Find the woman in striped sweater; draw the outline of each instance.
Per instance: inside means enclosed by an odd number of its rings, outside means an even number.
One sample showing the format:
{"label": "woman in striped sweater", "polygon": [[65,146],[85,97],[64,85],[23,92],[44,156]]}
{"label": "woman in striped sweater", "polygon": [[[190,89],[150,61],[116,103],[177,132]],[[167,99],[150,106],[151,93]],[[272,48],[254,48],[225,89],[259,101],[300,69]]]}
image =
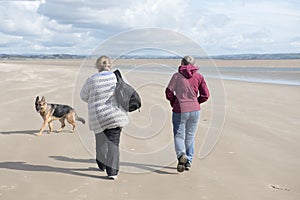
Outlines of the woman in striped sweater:
{"label": "woman in striped sweater", "polygon": [[96,141],[96,161],[100,170],[102,171],[106,170],[107,175],[111,179],[116,179],[119,169],[119,155],[120,157],[119,148],[120,136],[122,128],[129,122],[126,111],[122,108],[118,108],[114,93],[117,81],[115,74],[111,70],[111,60],[106,56],[102,56],[97,59],[96,65],[98,72],[89,77],[82,88],[80,95],[82,100],[88,103],[89,123],[90,130],[91,130],[95,133]]}

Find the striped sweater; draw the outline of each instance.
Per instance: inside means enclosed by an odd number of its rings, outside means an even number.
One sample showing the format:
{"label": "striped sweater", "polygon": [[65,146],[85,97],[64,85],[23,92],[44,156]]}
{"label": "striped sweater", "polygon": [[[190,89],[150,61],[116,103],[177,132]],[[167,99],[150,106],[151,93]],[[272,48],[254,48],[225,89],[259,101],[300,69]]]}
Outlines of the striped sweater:
{"label": "striped sweater", "polygon": [[114,96],[114,92],[116,85],[117,81],[116,77],[114,73],[109,71],[105,71],[103,72],[97,73],[88,78],[85,83],[81,90],[80,95],[82,100],[88,103],[89,123],[89,127],[93,132],[98,133],[102,132],[106,129],[108,129],[125,126],[128,122],[128,117],[126,111],[122,108],[118,108],[116,100]]}

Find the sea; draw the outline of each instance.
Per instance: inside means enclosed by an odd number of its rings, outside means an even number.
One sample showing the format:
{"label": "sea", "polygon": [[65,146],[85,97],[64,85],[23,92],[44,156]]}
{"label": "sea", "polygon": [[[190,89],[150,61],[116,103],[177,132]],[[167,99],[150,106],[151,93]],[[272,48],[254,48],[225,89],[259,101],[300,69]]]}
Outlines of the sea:
{"label": "sea", "polygon": [[[238,81],[258,83],[273,84],[300,86],[300,67],[253,67],[255,66],[248,67],[244,66],[236,67],[238,66],[231,67],[229,66],[223,67],[201,66],[199,72],[206,78],[218,79],[227,80]],[[177,71],[178,67],[165,65],[159,65],[152,64],[152,66],[147,65],[139,66],[129,66],[125,65],[115,66],[117,68],[128,71],[151,73],[167,74],[171,75]]]}

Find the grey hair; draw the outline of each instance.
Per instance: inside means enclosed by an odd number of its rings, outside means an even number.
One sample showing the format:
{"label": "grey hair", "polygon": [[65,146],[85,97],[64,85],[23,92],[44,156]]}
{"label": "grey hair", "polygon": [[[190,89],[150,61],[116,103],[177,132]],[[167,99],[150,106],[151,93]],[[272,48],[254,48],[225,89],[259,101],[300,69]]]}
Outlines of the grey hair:
{"label": "grey hair", "polygon": [[194,65],[195,63],[195,59],[191,56],[184,56],[181,61],[181,65],[187,65],[191,64]]}

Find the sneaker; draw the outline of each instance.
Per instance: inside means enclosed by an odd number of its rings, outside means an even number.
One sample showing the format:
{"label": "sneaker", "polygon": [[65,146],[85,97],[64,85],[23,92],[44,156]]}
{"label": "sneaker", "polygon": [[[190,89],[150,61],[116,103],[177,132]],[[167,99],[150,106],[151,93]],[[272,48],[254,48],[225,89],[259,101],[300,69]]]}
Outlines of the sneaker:
{"label": "sneaker", "polygon": [[190,161],[186,162],[185,166],[185,170],[188,171],[189,171],[191,167],[191,163],[189,162]]}
{"label": "sneaker", "polygon": [[186,155],[183,154],[183,155],[179,157],[178,161],[177,170],[179,172],[183,172],[185,170],[185,166],[188,160],[186,156]]}
{"label": "sneaker", "polygon": [[114,176],[108,176],[108,179],[115,180],[117,179],[117,175],[112,175]]}

